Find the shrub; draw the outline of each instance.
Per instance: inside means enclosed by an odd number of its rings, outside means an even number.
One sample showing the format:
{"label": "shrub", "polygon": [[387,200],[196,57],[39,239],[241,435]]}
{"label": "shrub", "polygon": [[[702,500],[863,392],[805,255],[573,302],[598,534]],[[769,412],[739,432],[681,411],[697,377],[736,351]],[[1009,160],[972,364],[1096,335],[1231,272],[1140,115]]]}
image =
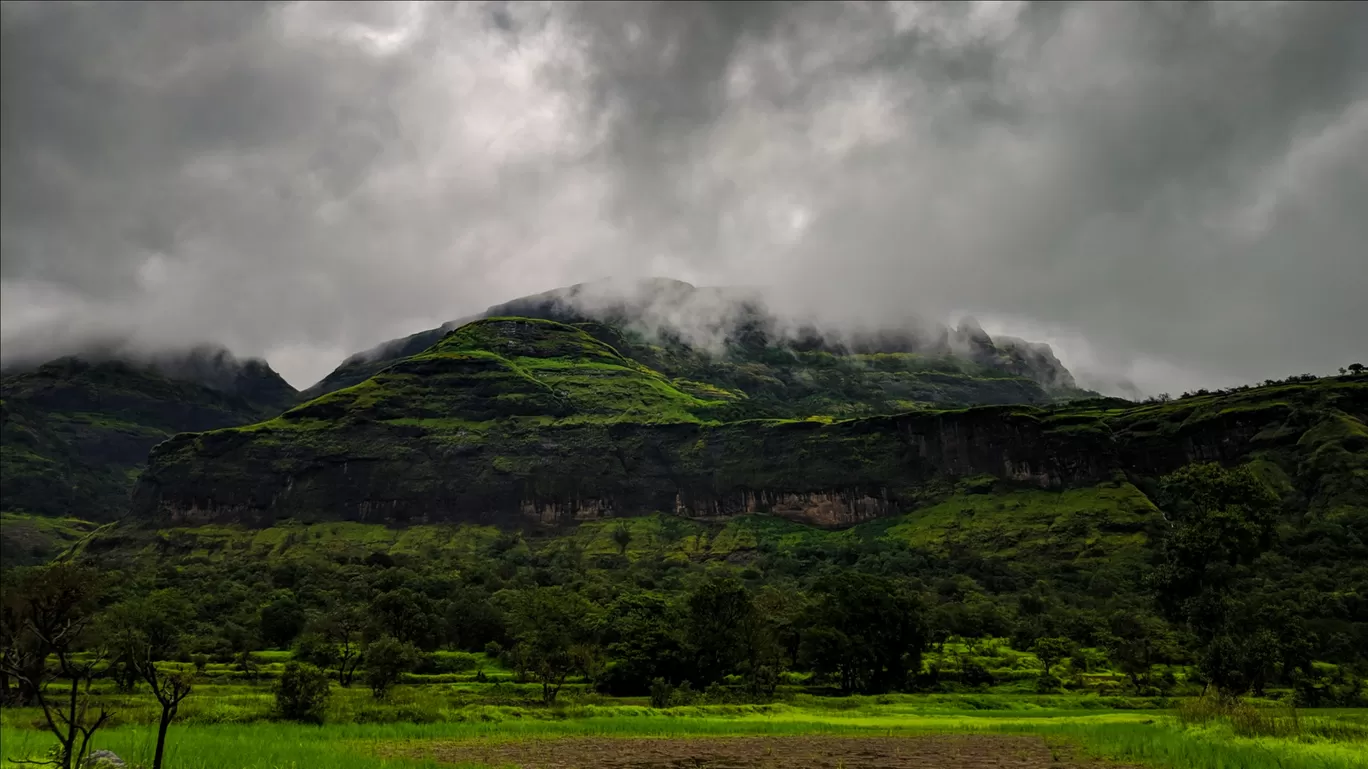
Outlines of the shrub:
{"label": "shrub", "polygon": [[669,683],[662,678],[656,678],[651,682],[650,693],[651,707],[661,709],[670,707],[673,688]]}
{"label": "shrub", "polygon": [[979,663],[972,661],[968,661],[963,664],[961,672],[961,679],[964,684],[971,686],[991,686],[995,681],[994,677],[988,669]]}
{"label": "shrub", "polygon": [[336,646],[317,634],[303,634],[298,638],[292,653],[293,658],[325,669],[335,664],[338,656]]}
{"label": "shrub", "polygon": [[432,675],[465,673],[479,669],[485,663],[480,655],[464,652],[437,652],[430,654],[424,655],[413,672]]}
{"label": "shrub", "polygon": [[1044,694],[1061,692],[1063,686],[1063,682],[1059,677],[1052,674],[1043,673],[1036,678],[1035,692]]}
{"label": "shrub", "polygon": [[688,706],[696,703],[699,694],[693,690],[690,682],[686,680],[672,690],[669,700],[669,707],[675,707]]}
{"label": "shrub", "polygon": [[329,680],[325,672],[314,665],[292,661],[287,663],[275,689],[276,705],[280,716],[285,719],[305,722],[322,723],[330,693]]}

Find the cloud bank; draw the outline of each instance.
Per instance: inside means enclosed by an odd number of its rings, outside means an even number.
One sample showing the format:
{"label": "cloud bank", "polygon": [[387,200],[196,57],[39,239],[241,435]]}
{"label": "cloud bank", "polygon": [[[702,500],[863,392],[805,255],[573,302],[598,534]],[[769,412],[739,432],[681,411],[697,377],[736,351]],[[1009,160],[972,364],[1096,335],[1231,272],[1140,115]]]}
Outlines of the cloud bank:
{"label": "cloud bank", "polygon": [[975,315],[987,330],[1051,343],[1084,384],[1175,391],[1334,368],[1368,356],[1362,325],[1368,258],[1368,5],[1358,3],[493,3],[3,3],[0,48],[0,348],[7,359],[59,352],[93,337],[117,334],[150,348],[211,342],[267,359],[298,387],[314,382],[349,354],[525,294],[602,277],[670,276],[698,284],[757,287],[776,310],[842,327]]}

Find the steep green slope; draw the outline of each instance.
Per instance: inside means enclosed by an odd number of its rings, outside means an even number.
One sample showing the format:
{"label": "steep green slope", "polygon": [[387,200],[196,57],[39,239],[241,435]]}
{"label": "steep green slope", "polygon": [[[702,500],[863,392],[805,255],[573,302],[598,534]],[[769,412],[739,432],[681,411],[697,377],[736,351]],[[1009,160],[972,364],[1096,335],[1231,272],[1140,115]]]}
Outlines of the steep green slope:
{"label": "steep green slope", "polygon": [[947,496],[956,480],[984,476],[1032,489],[1089,488],[1121,475],[1140,481],[1195,460],[1260,461],[1286,476],[1290,492],[1315,496],[1322,507],[1352,509],[1364,491],[1357,443],[1368,400],[1368,383],[1346,379],[1293,383],[1143,406],[1104,399],[1048,408],[990,407],[852,419],[731,420],[744,393],[712,385],[695,385],[644,366],[603,341],[610,332],[540,320],[506,318],[472,322],[428,350],[394,365],[361,384],[316,399],[266,423],[175,438],[157,447],[135,493],[137,514],[159,521],[232,521],[264,526],[279,518],[411,522],[554,523],[662,511],[705,520],[759,512],[835,527],[886,517]]}
{"label": "steep green slope", "polygon": [[[151,447],[177,432],[205,430],[253,422],[280,410],[293,390],[260,361],[230,369],[213,356],[193,355],[153,364],[136,364],[120,360],[88,361],[69,357],[3,378],[0,385],[0,508],[105,521],[126,509],[128,492]],[[183,377],[208,378],[225,392]]]}
{"label": "steep green slope", "polygon": [[[702,289],[677,281],[658,279],[629,284],[603,283],[579,284],[490,307],[482,317],[519,316],[574,324],[605,340],[623,355],[666,375],[683,389],[702,388],[715,397],[717,389],[745,396],[731,412],[736,418],[794,418],[817,414],[851,416],[894,413],[927,405],[954,406],[1019,403],[1045,404],[1057,399],[1086,396],[1048,347],[1009,338],[994,340],[972,323],[931,333],[893,332],[827,339],[812,329],[796,335],[775,333],[779,323],[753,298],[719,289]],[[310,398],[357,384],[390,365],[425,350],[468,319],[392,341],[352,357],[303,394]]]}
{"label": "steep green slope", "polygon": [[890,414],[936,406],[1030,404],[1047,404],[1053,399],[1036,381],[954,355],[905,352],[838,353],[819,349],[804,350],[763,344],[732,348],[729,354],[717,355],[678,343],[661,343],[593,321],[573,324],[611,344],[623,354],[667,376],[683,390],[734,399],[735,405],[727,413],[734,418],[800,418],[819,415],[845,417]]}
{"label": "steep green slope", "polygon": [[311,420],[377,421],[403,425],[477,426],[506,419],[564,423],[616,421],[645,422],[689,422],[722,402],[701,399],[678,390],[666,377],[629,359],[582,330],[552,322],[497,318],[471,323],[450,334],[428,350],[395,363],[361,384],[323,396],[282,415],[272,426],[307,429]]}

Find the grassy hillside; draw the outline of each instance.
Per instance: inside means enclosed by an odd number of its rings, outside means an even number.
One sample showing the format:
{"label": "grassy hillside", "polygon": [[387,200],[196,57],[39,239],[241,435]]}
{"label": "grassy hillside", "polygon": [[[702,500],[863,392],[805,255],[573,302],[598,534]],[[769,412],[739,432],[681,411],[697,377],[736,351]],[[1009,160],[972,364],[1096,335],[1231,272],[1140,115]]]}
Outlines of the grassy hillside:
{"label": "grassy hillside", "polygon": [[83,543],[100,527],[96,523],[74,518],[60,518],[20,513],[2,512],[0,516],[0,560],[8,567],[36,565],[46,563]]}
{"label": "grassy hillside", "polygon": [[[487,309],[482,317],[518,316],[573,324],[608,343],[623,355],[667,376],[686,392],[702,388],[708,398],[723,390],[742,398],[730,418],[804,417],[816,414],[853,416],[899,412],[932,404],[942,406],[1048,402],[1058,399],[1086,396],[1048,348],[1014,339],[994,340],[977,327],[870,334],[827,339],[811,329],[796,336],[775,333],[777,323],[753,297],[720,289],[701,289],[678,281],[655,279],[632,285],[582,284],[522,298]],[[392,341],[352,357],[304,394],[310,398],[357,384],[394,363],[424,351],[470,318]],[[701,334],[681,331],[681,325],[707,328]]]}

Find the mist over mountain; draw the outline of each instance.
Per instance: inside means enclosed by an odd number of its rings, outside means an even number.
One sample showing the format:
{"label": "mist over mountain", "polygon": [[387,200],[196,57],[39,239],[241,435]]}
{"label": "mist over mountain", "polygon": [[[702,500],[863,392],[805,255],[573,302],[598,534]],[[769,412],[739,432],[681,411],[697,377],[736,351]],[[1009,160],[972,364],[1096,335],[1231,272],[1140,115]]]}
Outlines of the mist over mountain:
{"label": "mist over mountain", "polygon": [[569,323],[602,323],[639,336],[648,343],[670,345],[715,358],[744,359],[765,348],[805,351],[818,350],[843,355],[879,353],[918,353],[931,356],[954,356],[1036,381],[1050,391],[1068,392],[1077,388],[1073,377],[1048,346],[1011,337],[992,338],[970,317],[953,328],[924,319],[911,319],[908,326],[883,328],[823,329],[804,319],[779,315],[768,307],[761,292],[751,289],[723,287],[697,287],[682,281],[659,277],[640,280],[609,279],[577,284],[493,305],[476,316],[450,321],[436,328],[392,340],[349,357],[335,370],[303,393],[310,398],[357,383],[394,362],[427,349],[455,329],[475,319],[505,316],[529,317]]}
{"label": "mist over mountain", "polygon": [[144,368],[168,379],[193,383],[225,395],[255,404],[266,410],[283,410],[297,399],[299,393],[263,360],[239,358],[226,348],[218,345],[204,344],[181,349],[142,350],[126,341],[107,340],[100,343],[88,343],[49,358],[33,357],[7,361],[0,371],[5,377],[33,372],[50,363],[61,363],[66,359],[88,365],[116,364],[123,367]]}
{"label": "mist over mountain", "polygon": [[974,316],[989,334],[1045,342],[1084,385],[1178,392],[1305,372],[1326,373],[1368,354],[1351,318],[1361,311],[1368,176],[1368,10],[1361,3],[726,3],[186,4],[13,2],[0,7],[4,126],[0,152],[0,357],[50,360],[113,332],[151,351],[212,343],[268,362],[299,388],[317,381],[352,352],[478,313],[497,301],[597,279],[669,275],[697,286],[754,286],[777,315],[848,333]]}

